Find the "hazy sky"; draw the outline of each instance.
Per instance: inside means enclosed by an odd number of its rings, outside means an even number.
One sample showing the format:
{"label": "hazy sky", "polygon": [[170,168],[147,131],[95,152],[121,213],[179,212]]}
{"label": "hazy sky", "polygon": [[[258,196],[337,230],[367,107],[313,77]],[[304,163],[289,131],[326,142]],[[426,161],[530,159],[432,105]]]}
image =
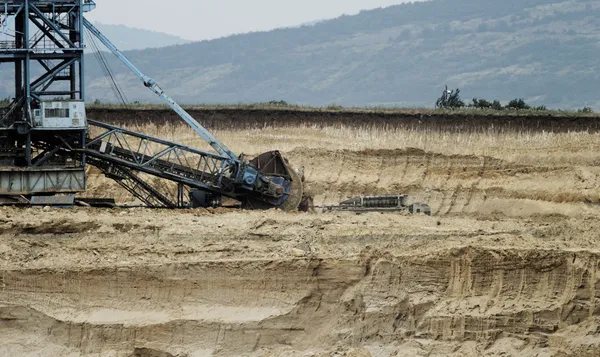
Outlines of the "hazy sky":
{"label": "hazy sky", "polygon": [[192,40],[210,39],[237,33],[265,30],[281,27],[298,25],[306,22],[337,17],[343,14],[354,14],[363,9],[370,9],[403,3],[408,0],[95,0],[97,9],[86,15],[89,20],[110,24],[119,24],[173,34]]}

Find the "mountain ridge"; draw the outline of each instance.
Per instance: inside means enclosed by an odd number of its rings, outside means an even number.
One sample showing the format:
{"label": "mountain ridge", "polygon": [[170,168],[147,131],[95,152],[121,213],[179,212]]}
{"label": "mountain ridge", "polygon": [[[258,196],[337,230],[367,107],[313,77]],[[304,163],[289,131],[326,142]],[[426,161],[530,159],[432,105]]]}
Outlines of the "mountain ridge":
{"label": "mountain ridge", "polygon": [[[365,11],[304,26],[243,34],[162,48],[128,51],[127,55],[143,72],[157,80],[166,92],[182,104],[230,104],[263,102],[282,100],[292,104],[317,106],[340,105],[353,107],[378,106],[432,107],[446,85],[460,89],[464,100],[468,102],[474,97],[505,102],[520,97],[533,106],[545,105],[549,108],[574,109],[586,107],[600,109],[600,96],[596,94],[600,76],[600,21],[600,2],[591,0],[508,0],[501,2],[490,0],[430,0]],[[130,101],[156,102],[157,98],[122,64],[110,55],[109,63]],[[88,58],[86,71],[87,101],[116,102],[107,81],[96,62]]]}
{"label": "mountain ridge", "polygon": [[[215,40],[197,42],[167,50],[154,49],[131,53],[132,60],[158,80],[177,100],[186,103],[246,103],[279,100],[306,105],[387,106],[432,106],[446,84],[453,88],[460,87],[466,101],[474,97],[507,101],[514,98],[523,98],[532,104],[557,108],[600,107],[600,100],[593,92],[599,80],[596,59],[600,54],[600,24],[595,19],[600,17],[600,2],[585,0],[508,0],[501,3],[489,0],[435,0],[398,5],[344,16],[309,26],[237,35]],[[123,71],[119,75],[133,94],[137,82]],[[151,93],[139,94],[132,95],[141,101],[153,101]]]}

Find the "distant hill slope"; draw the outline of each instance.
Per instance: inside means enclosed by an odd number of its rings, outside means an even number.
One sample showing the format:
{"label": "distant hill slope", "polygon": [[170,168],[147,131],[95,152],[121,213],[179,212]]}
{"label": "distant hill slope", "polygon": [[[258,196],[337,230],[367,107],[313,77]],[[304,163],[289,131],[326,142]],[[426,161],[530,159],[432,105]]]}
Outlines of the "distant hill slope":
{"label": "distant hill slope", "polygon": [[[128,56],[145,72],[156,79],[171,96],[183,103],[242,103],[281,100],[296,104],[361,106],[372,105],[433,106],[444,85],[461,88],[465,100],[475,97],[507,101],[518,96],[535,105],[546,105],[551,108],[578,108],[590,106],[600,110],[600,2],[595,0],[433,0],[377,9],[297,28],[289,28],[260,33],[253,33],[165,48],[128,52]],[[130,100],[151,101],[156,99],[124,66],[113,59],[111,65]],[[116,101],[95,61],[90,58],[87,62],[88,100]]]}
{"label": "distant hill slope", "polygon": [[[162,33],[127,27],[120,25],[112,25],[97,23],[93,24],[102,32],[120,49],[124,51],[152,48],[159,48],[181,44],[190,43],[191,41],[175,36]],[[0,63],[0,99],[14,96],[14,68],[12,64],[6,63]],[[102,79],[98,82],[98,77],[94,77],[94,73],[100,71],[95,58],[91,53],[93,48],[86,37],[86,53],[90,54],[90,61],[86,64],[90,66],[90,71],[85,72],[92,75],[90,78],[91,88],[97,88],[97,85],[92,83],[99,83],[99,87],[102,87]],[[110,90],[106,91],[101,89],[93,92],[89,98],[95,98],[100,97],[108,101],[117,101]],[[35,64],[32,70],[32,75],[38,75],[41,67]],[[102,50],[106,50],[100,42],[101,41],[95,40]],[[139,91],[137,89],[128,91],[134,94]]]}
{"label": "distant hill slope", "polygon": [[151,48],[158,48],[181,44],[190,43],[191,41],[175,36],[163,33],[128,27],[121,25],[113,25],[98,23],[93,24],[110,39],[120,49],[125,51],[130,50],[137,50]]}

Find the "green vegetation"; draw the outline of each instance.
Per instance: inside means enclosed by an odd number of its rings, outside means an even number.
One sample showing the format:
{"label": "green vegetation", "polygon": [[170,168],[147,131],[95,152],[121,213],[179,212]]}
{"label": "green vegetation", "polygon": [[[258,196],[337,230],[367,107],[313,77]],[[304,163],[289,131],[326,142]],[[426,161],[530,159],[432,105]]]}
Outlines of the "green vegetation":
{"label": "green vegetation", "polygon": [[[501,102],[498,100],[489,101],[485,99],[474,98],[470,104],[467,107],[464,102],[460,97],[460,89],[450,90],[447,87],[440,98],[436,102],[436,108],[449,109],[454,110],[466,107],[476,109],[481,109],[499,111],[507,110],[518,111],[531,111],[544,112],[548,111],[547,107],[544,105],[533,107],[525,102],[525,100],[521,98],[517,98],[509,101],[505,106],[502,106]],[[589,107],[585,107],[585,108],[578,110],[577,113],[584,114],[590,114],[595,112]]]}
{"label": "green vegetation", "polygon": [[263,105],[279,107],[286,107],[290,105],[285,101],[281,100],[279,101],[270,101],[266,103],[261,103],[258,105],[262,104]]}
{"label": "green vegetation", "polygon": [[499,100],[495,100],[491,102],[484,99],[480,99],[474,98],[472,102],[472,103],[468,106],[472,108],[483,109],[489,109],[498,110],[498,111],[503,109],[503,107]]}
{"label": "green vegetation", "polygon": [[461,108],[465,106],[464,101],[460,97],[460,89],[450,90],[446,87],[442,95],[436,102],[436,108],[441,108],[450,109]]}
{"label": "green vegetation", "polygon": [[532,109],[531,108],[531,106],[526,103],[523,99],[519,98],[520,99],[514,99],[510,101],[509,102],[506,106],[507,109],[524,110]]}

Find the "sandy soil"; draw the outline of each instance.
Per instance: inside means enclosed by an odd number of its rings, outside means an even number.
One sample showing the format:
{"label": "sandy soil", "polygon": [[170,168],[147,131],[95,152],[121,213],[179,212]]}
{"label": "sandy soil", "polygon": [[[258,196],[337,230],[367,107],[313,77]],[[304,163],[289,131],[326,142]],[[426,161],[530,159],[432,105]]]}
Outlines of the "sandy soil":
{"label": "sandy soil", "polygon": [[[68,209],[64,210],[1,208],[0,221],[0,356],[19,356],[374,356],[600,356],[600,299],[599,200],[598,138],[593,134],[581,134],[579,146],[557,137],[536,137],[524,147],[491,148],[485,156],[474,146],[471,154],[443,154],[433,146],[411,149],[390,143],[368,149],[342,146],[349,139],[329,131],[324,141],[305,138],[307,145],[288,148],[284,154],[297,166],[303,166],[316,204],[333,203],[354,194],[409,193],[414,201],[429,202],[435,214],[431,217],[385,214],[246,212],[231,210]],[[115,193],[123,201],[128,196],[91,170],[91,194]],[[252,146],[246,132],[227,133],[240,139],[235,144]]]}

